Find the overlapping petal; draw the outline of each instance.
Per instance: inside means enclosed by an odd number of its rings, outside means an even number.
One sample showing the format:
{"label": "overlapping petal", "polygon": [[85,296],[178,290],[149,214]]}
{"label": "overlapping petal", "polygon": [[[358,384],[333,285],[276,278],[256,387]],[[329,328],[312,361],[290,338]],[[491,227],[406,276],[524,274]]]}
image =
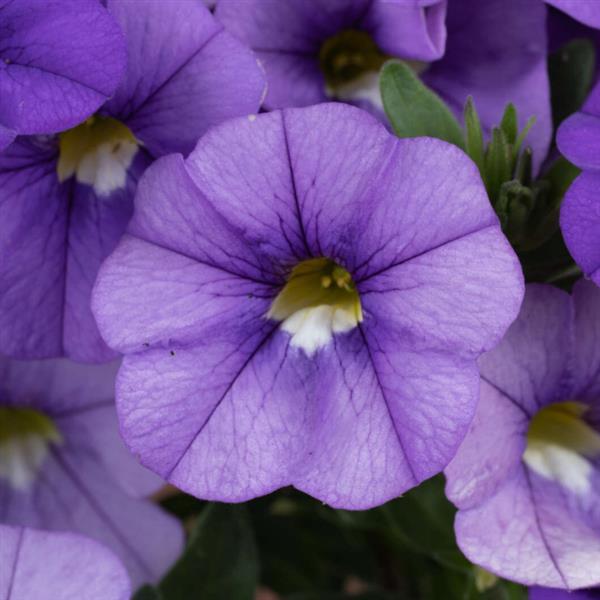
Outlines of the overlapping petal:
{"label": "overlapping petal", "polygon": [[600,246],[598,242],[598,236],[600,232],[600,202],[598,202],[598,191],[600,184],[600,173],[593,171],[583,173],[575,180],[566,193],[561,207],[560,224],[565,241],[569,250],[586,275],[590,277],[596,284],[600,285]]}
{"label": "overlapping petal", "polygon": [[126,75],[112,99],[101,110],[126,123],[155,157],[172,152],[190,152],[201,135],[210,127],[228,118],[258,112],[265,89],[264,76],[253,54],[223,29],[201,2],[162,3],[149,0],[110,0],[107,5],[110,12],[117,20],[125,33],[129,55]]}
{"label": "overlapping petal", "polygon": [[13,144],[0,158],[0,220],[2,231],[0,238],[0,278],[2,289],[0,296],[0,352],[19,357],[58,355],[62,352],[63,308],[65,289],[66,242],[68,226],[68,186],[59,183],[56,173],[55,150],[51,147],[38,147],[34,141],[20,141]]}
{"label": "overlapping petal", "polygon": [[46,529],[80,532],[101,542],[116,552],[127,568],[135,584],[157,580],[175,560],[182,546],[182,532],[177,522],[151,503],[137,498],[157,489],[161,483],[157,477],[143,469],[128,452],[119,436],[113,401],[113,387],[116,364],[99,366],[79,365],[65,359],[20,362],[3,359],[0,365],[2,378],[2,396],[11,406],[37,408],[50,418],[60,435],[60,441],[51,445],[30,487],[16,490],[7,480],[0,480],[0,522]]}
{"label": "overlapping petal", "polygon": [[527,139],[534,152],[534,164],[539,166],[546,157],[552,134],[550,91],[546,62],[547,58],[546,35],[546,9],[542,2],[507,3],[502,0],[493,0],[483,3],[476,0],[464,0],[460,2],[449,2],[447,20],[448,38],[445,55],[423,74],[424,80],[438,92],[454,109],[458,116],[462,116],[463,107],[468,95],[473,97],[483,125],[488,130],[499,124],[506,104],[512,102],[517,108],[520,128],[533,115],[537,120]]}
{"label": "overlapping petal", "polygon": [[118,25],[101,4],[93,0],[76,0],[40,2],[33,0],[14,2],[3,0],[0,6],[2,60],[0,70],[0,127],[9,128],[21,134],[53,133],[73,126],[90,115],[112,95],[123,74],[126,57],[125,43]]}
{"label": "overlapping petal", "polygon": [[131,593],[131,587],[125,570],[116,557],[100,544],[81,535],[43,531],[27,528],[0,525],[0,595],[11,600],[42,600],[47,597],[56,600],[77,600],[84,598],[91,600],[127,600]]}
{"label": "overlapping petal", "polygon": [[222,0],[217,4],[216,15],[229,31],[251,47],[258,55],[265,69],[268,85],[265,106],[270,109],[309,105],[326,100],[325,81],[319,65],[319,53],[326,40],[345,30],[359,30],[368,32],[383,52],[402,58],[426,61],[438,59],[442,56],[445,44],[445,26],[446,0],[434,0],[423,2],[396,2],[356,0],[293,0],[284,4],[265,2],[258,0]]}
{"label": "overlapping petal", "polygon": [[598,583],[597,565],[600,560],[600,523],[597,509],[592,498],[578,498],[564,490],[554,482],[541,478],[522,466],[513,477],[493,496],[484,504],[458,513],[455,526],[459,545],[467,557],[491,571],[523,583],[562,588],[589,587]]}
{"label": "overlapping petal", "polygon": [[593,0],[544,0],[549,4],[561,10],[573,18],[588,26],[596,28],[600,28],[600,11],[597,3]]}

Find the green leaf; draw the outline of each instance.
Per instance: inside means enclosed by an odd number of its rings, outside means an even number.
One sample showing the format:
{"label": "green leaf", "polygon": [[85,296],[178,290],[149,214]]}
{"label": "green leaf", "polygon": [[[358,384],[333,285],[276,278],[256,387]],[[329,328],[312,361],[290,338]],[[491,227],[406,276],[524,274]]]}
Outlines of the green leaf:
{"label": "green leaf", "polygon": [[506,107],[500,126],[500,127],[504,133],[509,144],[514,145],[517,139],[518,131],[518,127],[517,112],[515,106],[510,102]]}
{"label": "green leaf", "polygon": [[221,600],[228,598],[239,600],[253,600],[258,581],[258,558],[252,529],[244,506],[211,503],[202,512],[193,531],[184,554],[160,583],[159,588],[163,600]]}
{"label": "green leaf", "polygon": [[149,585],[145,585],[137,591],[132,598],[132,600],[163,600],[163,596],[160,594],[159,590]]}
{"label": "green leaf", "polygon": [[299,492],[287,489],[268,497],[252,501],[249,505],[261,558],[261,582],[266,586],[283,595],[301,591],[308,593],[326,590],[340,590],[347,578],[353,576],[365,580],[371,580],[377,576],[375,556],[364,534],[344,526],[336,511]]}
{"label": "green leaf", "polygon": [[553,120],[555,129],[569,115],[579,110],[586,98],[594,80],[596,58],[594,45],[589,39],[575,39],[562,46],[559,50],[549,56],[548,63],[548,70],[550,79]]}
{"label": "green leaf", "polygon": [[469,96],[465,105],[464,111],[466,152],[475,163],[483,177],[484,167],[484,146],[483,135],[479,117],[473,99]]}
{"label": "green leaf", "polygon": [[438,95],[426,86],[406,63],[399,61],[389,61],[382,68],[380,78],[381,93],[385,110],[394,130],[398,137],[404,138],[408,137],[429,136],[442,139],[464,149],[463,132],[461,127],[451,111]]}
{"label": "green leaf", "polygon": [[484,180],[492,205],[496,205],[501,186],[505,182],[511,179],[511,154],[507,139],[502,129],[497,127],[492,130],[492,138],[487,150],[485,158],[485,175]]}

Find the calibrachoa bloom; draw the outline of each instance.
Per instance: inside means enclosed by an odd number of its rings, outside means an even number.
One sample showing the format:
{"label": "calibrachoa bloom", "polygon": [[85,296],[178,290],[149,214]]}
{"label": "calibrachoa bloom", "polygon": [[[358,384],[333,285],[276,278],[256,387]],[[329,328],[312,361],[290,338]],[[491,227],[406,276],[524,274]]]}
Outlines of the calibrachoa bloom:
{"label": "calibrachoa bloom", "polygon": [[266,2],[262,0],[218,0],[216,15],[228,29],[255,50],[267,73],[268,85],[265,107],[271,109],[295,106],[306,106],[334,98],[342,100],[369,101],[381,106],[378,89],[378,70],[388,57],[394,56],[417,61],[430,61],[439,58],[444,52],[446,0],[425,0],[421,2],[388,2],[384,0],[294,0],[287,2]]}
{"label": "calibrachoa bloom", "polygon": [[481,395],[478,410],[469,433],[454,459],[446,470],[448,496],[459,508],[455,525],[458,544],[471,560],[500,575],[520,582],[557,588],[580,588],[600,584],[600,345],[600,290],[590,282],[580,281],[575,287],[572,296],[551,286],[535,285],[528,287],[520,316],[497,347],[480,359]]}
{"label": "calibrachoa bloom", "polygon": [[594,89],[580,112],[573,115],[566,119],[558,130],[557,141],[560,151],[572,162],[583,170],[566,193],[561,209],[561,227],[565,241],[572,255],[584,272],[600,286],[600,200],[598,193],[600,186],[600,83]]}
{"label": "calibrachoa bloom", "polygon": [[98,366],[80,365],[64,359],[20,362],[2,358],[0,362],[0,523],[79,532],[96,539],[110,548],[121,558],[136,585],[149,580],[155,581],[176,558],[182,547],[182,532],[178,523],[151,503],[139,498],[156,490],[160,483],[156,477],[139,466],[127,451],[119,436],[114,405],[114,378],[117,364]]}
{"label": "calibrachoa bloom", "polygon": [[600,589],[582,590],[583,591],[574,592],[557,589],[535,587],[529,590],[529,600],[598,600],[600,597]]}
{"label": "calibrachoa bloom", "polygon": [[484,126],[488,129],[498,124],[506,104],[511,101],[517,106],[521,128],[530,116],[536,116],[537,122],[528,139],[534,150],[534,157],[538,165],[545,157],[551,137],[551,118],[549,85],[547,73],[546,12],[543,2],[507,2],[503,0],[453,0],[436,0],[391,2],[387,0],[298,0],[291,2],[266,2],[262,0],[219,0],[215,14],[231,31],[255,50],[265,68],[269,86],[264,106],[270,109],[313,104],[330,98],[358,103],[362,108],[382,107],[378,86],[378,70],[386,59],[394,57],[409,60],[427,83],[437,91],[460,116],[468,96],[473,95]]}
{"label": "calibrachoa bloom", "polygon": [[151,161],[167,152],[190,152],[199,136],[209,127],[229,117],[257,111],[264,89],[263,75],[252,53],[229,35],[200,2],[156,2],[149,0],[108,0],[108,10],[126,36],[128,60],[126,72],[112,98],[91,119],[53,138],[19,137],[0,157],[0,352],[24,359],[63,355],[85,361],[103,361],[113,356],[99,335],[89,308],[90,293],[99,265],[116,245],[132,212],[132,198],[138,178]]}
{"label": "calibrachoa bloom", "polygon": [[117,24],[97,0],[53,0],[41,2],[37,0],[0,0],[0,149],[6,146],[19,134],[53,133],[73,126],[91,114],[112,95],[125,67],[125,46],[122,33]]}
{"label": "calibrachoa bloom", "polygon": [[502,234],[474,164],[457,148],[433,139],[398,140],[366,112],[344,104],[323,104],[312,108],[284,110],[230,121],[208,132],[187,160],[177,155],[163,158],[147,172],[139,186],[135,213],[125,237],[100,271],[93,298],[94,311],[104,337],[113,348],[126,354],[117,382],[118,408],[125,441],[144,464],[186,491],[210,499],[241,501],[290,484],[337,507],[364,508],[384,502],[439,471],[452,458],[473,416],[478,394],[477,356],[497,342],[518,311],[523,294],[520,265]]}
{"label": "calibrachoa bloom", "polygon": [[534,163],[539,166],[546,156],[552,136],[552,123],[550,99],[550,88],[547,71],[547,55],[546,10],[542,1],[517,2],[502,0],[453,0],[448,3],[446,50],[443,57],[423,72],[422,79],[439,94],[461,118],[467,96],[473,96],[483,126],[487,130],[498,124],[507,103],[512,102],[517,108],[521,129],[530,117],[535,117],[536,121],[527,138],[527,143],[533,150]]}
{"label": "calibrachoa bloom", "polygon": [[10,600],[129,600],[131,591],[127,573],[116,557],[101,545],[94,541],[77,534],[42,531],[33,529],[0,525],[0,598]]}

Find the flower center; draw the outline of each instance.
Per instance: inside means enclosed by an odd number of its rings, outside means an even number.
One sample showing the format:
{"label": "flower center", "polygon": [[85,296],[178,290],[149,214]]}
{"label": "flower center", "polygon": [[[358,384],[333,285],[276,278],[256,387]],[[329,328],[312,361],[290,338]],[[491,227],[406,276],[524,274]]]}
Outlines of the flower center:
{"label": "flower center", "polygon": [[573,401],[551,404],[540,410],[533,418],[528,429],[526,449],[523,458],[528,467],[543,477],[554,480],[577,494],[587,493],[591,487],[590,477],[593,471],[593,466],[590,460],[600,456],[600,433],[588,424],[583,418],[587,408],[584,404]]}
{"label": "flower center", "polygon": [[316,350],[327,345],[331,340],[334,333],[348,332],[359,324],[363,318],[359,295],[349,272],[329,259],[323,258],[316,258],[303,261],[294,267],[286,284],[276,298],[267,314],[267,318],[283,322],[281,328],[292,336],[291,345],[302,348],[310,357]]}
{"label": "flower center", "polygon": [[59,181],[64,181],[74,175],[78,182],[91,185],[98,195],[107,195],[125,187],[127,172],[138,149],[138,144],[132,132],[122,123],[110,117],[93,116],[81,124],[60,134],[59,143],[60,152],[57,169]]}
{"label": "flower center", "polygon": [[51,420],[39,411],[27,408],[5,407],[0,407],[0,478],[6,479],[11,486],[18,490],[27,490],[33,482],[48,453],[49,445],[53,443],[58,444],[62,442],[62,437]]}
{"label": "flower center", "polygon": [[319,54],[320,66],[325,78],[327,95],[342,100],[351,100],[366,99],[379,106],[381,102],[379,93],[378,74],[381,67],[389,57],[382,52],[368,33],[356,30],[345,30],[326,40],[321,47]]}

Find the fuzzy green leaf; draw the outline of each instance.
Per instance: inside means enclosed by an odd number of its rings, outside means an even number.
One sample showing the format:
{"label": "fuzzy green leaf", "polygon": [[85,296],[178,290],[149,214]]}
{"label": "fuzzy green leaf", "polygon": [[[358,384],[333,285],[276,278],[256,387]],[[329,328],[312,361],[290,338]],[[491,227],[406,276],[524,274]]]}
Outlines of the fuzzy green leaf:
{"label": "fuzzy green leaf", "polygon": [[389,61],[382,68],[380,79],[381,93],[385,110],[395,132],[400,138],[424,136],[430,136],[444,140],[464,149],[463,132],[456,118],[439,96],[426,86],[406,63],[399,61]]}

